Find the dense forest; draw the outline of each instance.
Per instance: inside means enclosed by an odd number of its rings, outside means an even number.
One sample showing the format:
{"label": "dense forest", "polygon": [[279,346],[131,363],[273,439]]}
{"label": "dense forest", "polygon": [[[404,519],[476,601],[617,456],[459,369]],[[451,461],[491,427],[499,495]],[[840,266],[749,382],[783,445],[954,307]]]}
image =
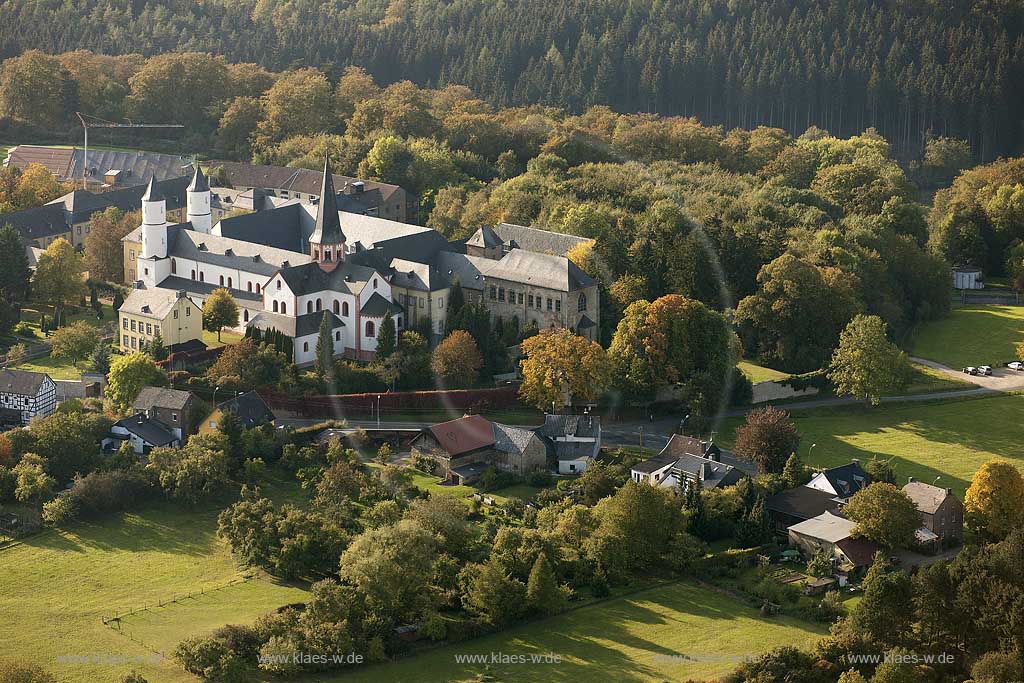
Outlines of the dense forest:
{"label": "dense forest", "polygon": [[813,124],[842,137],[875,127],[903,158],[920,152],[928,135],[964,137],[981,159],[1015,153],[1019,147],[1024,68],[1024,10],[1019,0],[780,0],[572,1],[552,3],[535,0],[496,3],[432,0],[368,0],[336,2],[317,0],[71,0],[6,0],[0,4],[0,56],[13,56],[33,47],[52,53],[84,48],[109,54],[152,54],[181,50],[204,51],[275,70],[314,65],[336,78],[349,65],[363,66],[385,84],[407,79],[427,88],[463,83],[494,106],[544,103],[578,111],[601,103],[619,111],[686,115],[729,127],[773,126],[798,134]]}

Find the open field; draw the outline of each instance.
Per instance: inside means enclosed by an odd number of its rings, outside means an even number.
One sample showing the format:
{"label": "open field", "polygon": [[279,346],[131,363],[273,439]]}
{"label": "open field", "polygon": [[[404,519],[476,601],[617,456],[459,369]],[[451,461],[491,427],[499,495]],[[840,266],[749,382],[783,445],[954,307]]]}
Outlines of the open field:
{"label": "open field", "polygon": [[580,608],[574,611],[475,640],[443,647],[407,659],[330,677],[309,677],[303,681],[331,681],[335,683],[424,683],[466,680],[486,670],[483,665],[455,662],[456,655],[544,655],[552,653],[561,657],[560,663],[489,664],[488,673],[504,683],[551,681],[569,683],[599,681],[636,682],[717,678],[734,669],[737,658],[756,655],[782,645],[810,648],[826,629],[782,616],[764,620],[754,609],[698,585],[685,582],[656,588]]}
{"label": "open field", "polygon": [[[1003,458],[1024,469],[1024,395],[1000,395],[990,397],[911,404],[890,404],[868,409],[862,406],[794,411],[791,415],[802,437],[799,455],[810,465],[829,467],[843,464],[855,457],[866,463],[873,455],[892,460],[900,484],[910,475],[930,483],[940,475],[939,485],[952,488],[962,497],[974,473],[988,459]],[[723,425],[722,442],[731,445],[735,427],[741,423],[740,418],[731,418]]]}
{"label": "open field", "polygon": [[916,363],[911,363],[911,374],[908,384],[901,389],[886,395],[907,395],[935,393],[945,391],[952,391],[977,388],[975,384],[966,381],[955,379],[940,370]]}
{"label": "open field", "polygon": [[82,375],[82,367],[88,366],[88,361],[81,361],[77,367],[67,359],[44,356],[18,365],[16,369],[45,373],[55,380],[80,380]]}
{"label": "open field", "polygon": [[996,364],[1016,359],[1015,342],[1024,341],[1024,307],[1000,305],[967,305],[954,307],[947,317],[924,324],[915,333],[909,350],[913,355],[939,362],[956,369],[969,365]]}
{"label": "open field", "polygon": [[221,333],[221,338],[219,342],[217,333],[209,331],[204,329],[202,333],[202,340],[208,348],[213,348],[233,344],[238,342],[242,339],[242,335],[232,331],[224,330]]}

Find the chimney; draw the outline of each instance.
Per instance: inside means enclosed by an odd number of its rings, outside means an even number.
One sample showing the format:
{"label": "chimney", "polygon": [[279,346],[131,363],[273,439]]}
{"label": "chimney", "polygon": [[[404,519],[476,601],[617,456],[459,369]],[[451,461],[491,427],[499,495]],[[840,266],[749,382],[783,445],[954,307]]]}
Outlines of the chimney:
{"label": "chimney", "polygon": [[186,290],[177,290],[176,295],[176,299],[181,299],[186,298],[187,294]]}
{"label": "chimney", "polygon": [[908,477],[908,483],[916,483],[916,478],[912,476]]}
{"label": "chimney", "polygon": [[135,280],[133,284],[133,288],[136,289],[143,289],[144,287],[144,282],[141,280]]}
{"label": "chimney", "polygon": [[953,495],[953,491],[952,488],[946,488],[946,492],[947,496],[951,496]]}
{"label": "chimney", "polygon": [[860,460],[856,458],[855,458],[851,460],[852,463],[858,465],[859,467],[860,463]]}

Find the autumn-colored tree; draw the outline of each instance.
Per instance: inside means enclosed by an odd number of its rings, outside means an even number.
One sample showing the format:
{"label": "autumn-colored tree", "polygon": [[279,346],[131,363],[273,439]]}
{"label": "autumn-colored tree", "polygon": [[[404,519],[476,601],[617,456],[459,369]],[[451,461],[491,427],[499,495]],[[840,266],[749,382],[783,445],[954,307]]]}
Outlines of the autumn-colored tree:
{"label": "autumn-colored tree", "polygon": [[139,212],[126,213],[115,207],[110,207],[93,215],[90,220],[90,231],[85,240],[84,246],[85,250],[84,265],[92,281],[123,282],[125,278],[122,238],[140,224],[141,216]]}
{"label": "autumn-colored tree", "polygon": [[871,405],[878,405],[883,393],[897,389],[903,384],[908,366],[907,355],[887,339],[886,331],[887,325],[877,316],[856,315],[840,335],[839,345],[833,354],[828,374],[839,395],[851,395]]}
{"label": "autumn-colored tree", "polygon": [[788,413],[772,406],[753,410],[747,415],[745,423],[737,428],[734,449],[737,455],[755,462],[762,472],[781,472],[791,454],[795,453],[800,443],[800,436]]}
{"label": "autumn-colored tree", "polygon": [[67,240],[59,238],[50,244],[39,258],[32,282],[34,291],[38,298],[51,304],[54,308],[54,318],[60,321],[65,305],[85,295],[87,288],[83,278],[83,269],[82,258]]}
{"label": "autumn-colored tree", "polygon": [[523,341],[521,347],[526,359],[520,362],[524,382],[520,388],[520,399],[543,410],[551,406],[569,405],[574,398],[587,402],[597,401],[610,385],[612,368],[608,356],[603,348],[595,342],[589,341],[567,329],[560,328],[546,330]]}
{"label": "autumn-colored tree", "polygon": [[333,118],[333,93],[327,77],[316,68],[303,68],[281,75],[264,96],[265,119],[259,125],[258,137],[265,141],[281,140],[292,135],[317,133],[329,130],[336,124]]}
{"label": "autumn-colored tree", "polygon": [[29,163],[19,178],[15,194],[15,205],[22,209],[41,206],[55,199],[65,192],[66,188],[59,183],[54,176],[45,166],[35,163]]}
{"label": "autumn-colored tree", "polygon": [[38,50],[29,50],[18,56],[4,61],[0,70],[0,115],[24,121],[30,121],[39,126],[53,128],[59,124],[63,113],[66,80],[59,60]]}
{"label": "autumn-colored tree", "polygon": [[975,474],[965,497],[966,520],[970,526],[994,539],[1002,539],[1024,522],[1024,509],[1020,504],[1024,497],[1024,481],[1019,470],[1012,464],[1003,460],[990,460],[982,465]]}
{"label": "autumn-colored tree", "polygon": [[478,378],[483,361],[482,356],[472,336],[464,330],[453,330],[435,349],[432,355],[431,367],[436,376],[448,387],[457,388],[472,386]]}
{"label": "autumn-colored tree", "polygon": [[224,327],[233,327],[239,324],[239,311],[238,306],[230,292],[225,288],[218,288],[213,291],[203,304],[203,328],[217,333],[219,342],[221,339],[221,332]]}
{"label": "autumn-colored tree", "polygon": [[908,547],[913,541],[915,532],[922,524],[919,513],[909,496],[892,484],[882,482],[873,484],[857,492],[850,500],[845,511],[847,517],[858,524],[852,533],[856,536],[870,539],[890,549]]}

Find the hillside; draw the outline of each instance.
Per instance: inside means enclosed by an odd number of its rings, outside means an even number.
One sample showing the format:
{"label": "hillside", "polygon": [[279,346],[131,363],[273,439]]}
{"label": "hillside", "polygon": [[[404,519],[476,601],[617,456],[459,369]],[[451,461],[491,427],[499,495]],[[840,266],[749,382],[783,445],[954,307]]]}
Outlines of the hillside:
{"label": "hillside", "polygon": [[424,87],[461,83],[498,106],[545,103],[577,110],[604,103],[618,110],[690,115],[728,127],[777,126],[797,135],[812,124],[844,137],[874,126],[904,155],[918,151],[926,132],[966,138],[983,158],[1017,152],[1022,78],[1021,5],[1007,0],[959,0],[952,2],[841,0],[679,0],[667,3],[608,1],[470,3],[439,0],[336,2],[317,0],[77,0],[60,4],[41,0],[7,0],[0,5],[0,55],[10,57],[34,47],[53,53],[82,48],[109,54],[204,51],[277,70],[296,65],[319,66],[336,77],[346,65],[362,65],[384,84],[409,79]]}

